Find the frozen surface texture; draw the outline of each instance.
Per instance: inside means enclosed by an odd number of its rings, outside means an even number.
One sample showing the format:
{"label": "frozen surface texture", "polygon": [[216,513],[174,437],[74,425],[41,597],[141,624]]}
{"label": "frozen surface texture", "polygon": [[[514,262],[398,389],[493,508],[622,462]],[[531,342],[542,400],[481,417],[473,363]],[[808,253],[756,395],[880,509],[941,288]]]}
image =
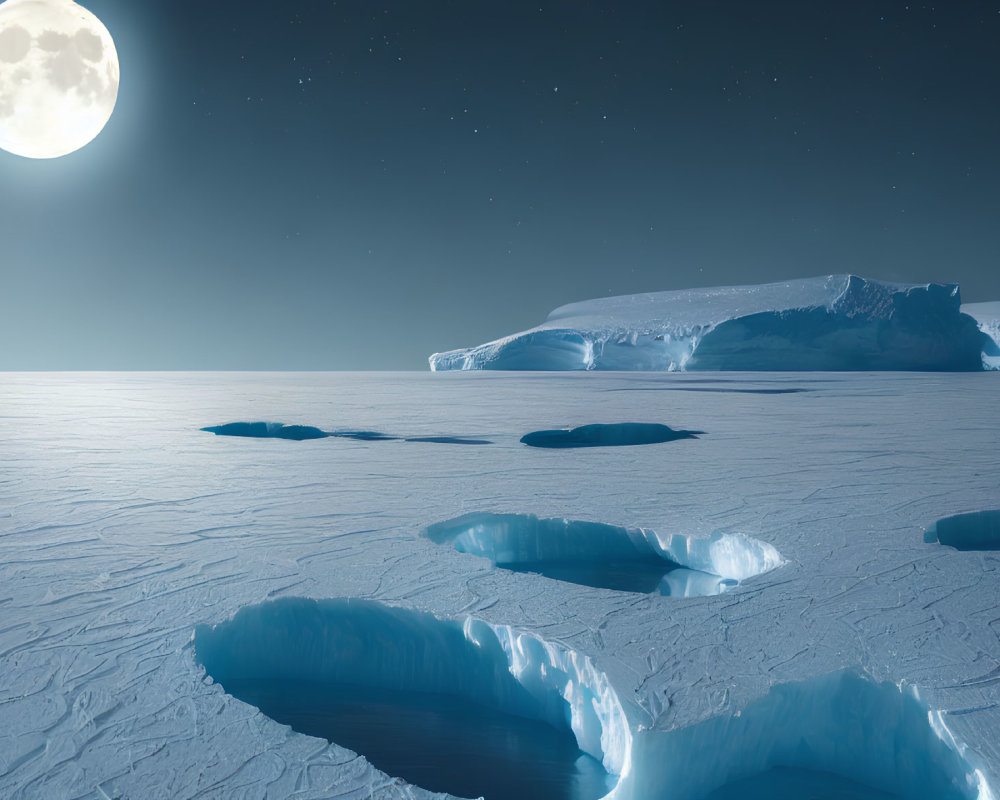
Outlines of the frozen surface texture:
{"label": "frozen surface texture", "polygon": [[449,544],[460,552],[484,557],[500,567],[523,572],[535,572],[552,578],[594,587],[686,597],[718,594],[743,580],[781,566],[781,557],[771,545],[736,534],[715,533],[702,539],[678,533],[660,533],[593,522],[538,518],[532,515],[474,513],[430,526],[425,534],[437,544]]}
{"label": "frozen surface texture", "polygon": [[705,288],[603,298],[565,305],[553,311],[541,326],[475,347],[434,354],[429,358],[431,370],[634,370],[657,371],[698,370],[901,370],[976,371],[983,369],[984,335],[972,318],[961,313],[957,284],[894,284],[848,275],[837,275],[763,285]]}
{"label": "frozen surface texture", "polygon": [[[943,519],[997,509],[998,372],[956,374],[864,373],[521,373],[430,374],[5,374],[0,389],[0,793],[3,800],[194,800],[265,799],[429,800],[434,794],[372,765],[344,743],[311,736],[260,712],[210,677],[198,659],[204,630],[231,631],[285,608],[287,636],[307,629],[291,614],[364,602],[426,636],[483,641],[497,686],[559,711],[580,747],[618,777],[612,800],[692,799],[781,781],[793,787],[824,771],[870,800],[880,792],[910,800],[990,799],[1000,781],[1000,551],[925,542],[924,531]],[[578,520],[654,532],[665,549],[669,532],[700,542],[735,534],[773,548],[785,563],[716,596],[668,597],[595,588],[505,569],[429,540],[425,528],[472,513]],[[661,446],[554,450],[521,445],[526,432],[624,420],[658,420],[711,435]],[[197,429],[216,420],[302,421],[321,430],[398,431],[412,438],[452,435],[495,442],[481,447],[330,437],[314,443],[210,435]]]}

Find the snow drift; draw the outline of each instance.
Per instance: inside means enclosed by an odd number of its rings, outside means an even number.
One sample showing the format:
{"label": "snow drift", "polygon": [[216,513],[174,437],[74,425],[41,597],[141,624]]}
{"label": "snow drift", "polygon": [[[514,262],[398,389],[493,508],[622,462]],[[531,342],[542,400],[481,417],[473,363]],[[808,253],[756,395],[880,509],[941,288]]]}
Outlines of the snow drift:
{"label": "snow drift", "polygon": [[893,284],[845,274],[770,284],[683,290],[594,299],[559,307],[538,327],[475,347],[433,354],[429,359],[431,371],[484,369],[507,370],[898,370],[981,371],[984,351],[994,343],[971,316],[961,313],[959,289],[955,284]]}

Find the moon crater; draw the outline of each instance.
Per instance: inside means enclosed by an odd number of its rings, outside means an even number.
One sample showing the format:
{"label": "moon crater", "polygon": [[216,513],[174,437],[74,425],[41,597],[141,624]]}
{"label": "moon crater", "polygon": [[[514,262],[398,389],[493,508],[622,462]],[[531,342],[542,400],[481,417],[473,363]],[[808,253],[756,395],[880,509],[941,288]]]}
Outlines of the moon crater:
{"label": "moon crater", "polygon": [[25,58],[31,48],[32,38],[26,29],[18,25],[14,25],[0,30],[0,61],[8,63],[15,63]]}
{"label": "moon crater", "polygon": [[99,62],[103,58],[104,48],[100,37],[86,29],[79,29],[74,36],[74,44],[76,49],[84,59],[94,62]]}

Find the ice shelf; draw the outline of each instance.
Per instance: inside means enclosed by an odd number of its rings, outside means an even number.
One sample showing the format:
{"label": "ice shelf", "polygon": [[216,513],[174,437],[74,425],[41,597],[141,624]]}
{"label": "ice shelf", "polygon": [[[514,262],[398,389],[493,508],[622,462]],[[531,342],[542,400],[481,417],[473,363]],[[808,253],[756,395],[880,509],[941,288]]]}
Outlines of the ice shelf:
{"label": "ice shelf", "polygon": [[956,284],[895,284],[844,274],[759,285],[692,289],[594,299],[556,308],[540,326],[481,345],[430,355],[430,370],[635,370],[658,371],[699,370],[851,370],[979,371],[984,368],[983,353],[993,343],[972,317],[961,312],[959,290]]}

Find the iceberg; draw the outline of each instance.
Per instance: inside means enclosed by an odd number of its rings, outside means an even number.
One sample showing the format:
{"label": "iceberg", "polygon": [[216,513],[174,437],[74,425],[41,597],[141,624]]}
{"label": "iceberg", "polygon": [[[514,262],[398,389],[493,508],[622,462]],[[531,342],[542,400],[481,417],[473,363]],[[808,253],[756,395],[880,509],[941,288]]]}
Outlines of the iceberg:
{"label": "iceberg", "polygon": [[985,354],[998,348],[997,313],[992,328],[961,310],[957,284],[904,284],[883,282],[846,274],[759,285],[705,288],[601,298],[559,306],[540,326],[474,347],[433,354],[429,359],[431,370],[634,370],[657,371],[708,370],[784,371],[826,370],[831,371],[982,371]]}
{"label": "iceberg", "polygon": [[984,369],[991,370],[1000,370],[1000,301],[962,304],[961,312],[975,319],[980,330],[985,336],[982,360]]}

